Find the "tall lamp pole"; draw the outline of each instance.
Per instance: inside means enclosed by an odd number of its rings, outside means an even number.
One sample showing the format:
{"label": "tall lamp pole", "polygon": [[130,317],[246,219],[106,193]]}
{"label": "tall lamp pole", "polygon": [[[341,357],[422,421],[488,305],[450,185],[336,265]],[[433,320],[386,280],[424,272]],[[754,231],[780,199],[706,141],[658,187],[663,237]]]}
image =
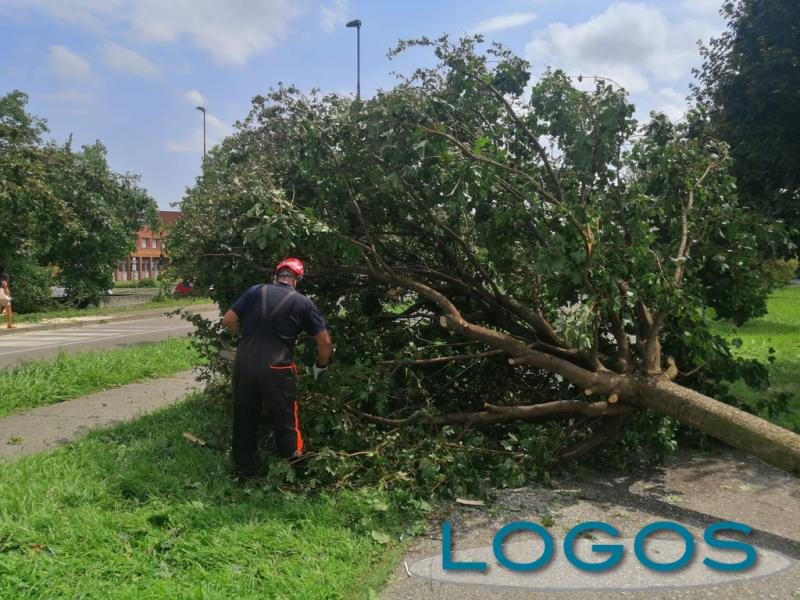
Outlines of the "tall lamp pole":
{"label": "tall lamp pole", "polygon": [[198,106],[195,108],[203,113],[203,157],[205,160],[206,154],[206,110],[204,106]]}
{"label": "tall lamp pole", "polygon": [[357,100],[361,101],[360,100],[360,30],[362,23],[360,19],[356,19],[347,23],[345,27],[351,28],[355,27],[357,30]]}

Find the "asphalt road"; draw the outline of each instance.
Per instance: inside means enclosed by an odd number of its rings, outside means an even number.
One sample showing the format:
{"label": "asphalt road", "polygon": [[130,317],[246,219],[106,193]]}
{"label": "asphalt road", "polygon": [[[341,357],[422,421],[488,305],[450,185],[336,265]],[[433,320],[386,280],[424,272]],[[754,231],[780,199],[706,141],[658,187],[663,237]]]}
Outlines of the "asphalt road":
{"label": "asphalt road", "polygon": [[[159,316],[151,318],[39,331],[11,333],[0,336],[0,369],[12,367],[21,362],[53,358],[62,350],[68,353],[84,352],[91,350],[120,348],[142,343],[162,340],[171,337],[185,336],[193,329],[192,325],[177,318]],[[200,313],[207,318],[217,318],[216,310]]]}

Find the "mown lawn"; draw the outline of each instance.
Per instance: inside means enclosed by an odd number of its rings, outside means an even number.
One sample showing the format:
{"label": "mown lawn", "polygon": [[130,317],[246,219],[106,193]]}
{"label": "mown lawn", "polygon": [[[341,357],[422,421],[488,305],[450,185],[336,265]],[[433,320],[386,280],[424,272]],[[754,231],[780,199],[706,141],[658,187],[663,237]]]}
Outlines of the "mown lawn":
{"label": "mown lawn", "polygon": [[167,376],[179,371],[192,368],[200,363],[200,358],[187,338],[172,338],[164,341],[143,344],[121,349],[93,351],[73,354],[62,353],[54,360],[30,362],[11,370],[0,371],[0,417],[22,410],[72,399],[91,393],[149,378]]}
{"label": "mown lawn", "polygon": [[22,314],[14,313],[14,322],[23,323],[30,323],[39,322],[46,319],[83,317],[87,316],[110,315],[135,312],[152,309],[165,308],[175,308],[187,306],[194,304],[209,304],[214,302],[209,298],[201,297],[180,297],[154,301],[140,305],[124,307],[117,307],[99,308],[95,307],[82,309],[68,308]]}
{"label": "mown lawn", "polygon": [[[756,358],[769,366],[771,385],[770,390],[753,390],[743,385],[736,384],[734,392],[744,400],[751,403],[761,398],[774,398],[776,394],[783,393],[790,395],[791,413],[777,421],[784,426],[800,430],[800,286],[789,286],[775,291],[770,298],[768,305],[768,314],[761,318],[752,320],[739,327],[728,324],[721,323],[716,326],[716,331],[729,339],[738,338],[742,340],[741,347],[734,350],[737,355],[749,358]],[[769,363],[770,348],[774,349],[775,362]]]}
{"label": "mown lawn", "polygon": [[[176,405],[104,432],[95,432],[74,445],[0,466],[0,598],[171,599],[303,599],[374,598],[403,551],[397,533],[407,526],[400,515],[387,509],[386,496],[375,492],[342,492],[302,496],[285,489],[265,489],[256,485],[240,486],[231,480],[228,463],[229,416],[227,408],[200,393]],[[180,435],[187,430],[209,442],[210,447],[191,446]]]}

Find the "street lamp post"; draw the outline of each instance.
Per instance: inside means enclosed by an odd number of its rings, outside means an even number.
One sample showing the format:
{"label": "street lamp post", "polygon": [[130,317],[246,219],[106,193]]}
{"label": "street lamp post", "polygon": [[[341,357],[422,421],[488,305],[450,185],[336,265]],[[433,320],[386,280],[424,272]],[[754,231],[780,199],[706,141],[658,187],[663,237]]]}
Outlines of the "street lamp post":
{"label": "street lamp post", "polygon": [[204,106],[198,106],[195,108],[203,113],[203,157],[205,160],[206,154],[206,110]]}
{"label": "street lamp post", "polygon": [[360,19],[356,19],[347,23],[346,27],[350,28],[355,27],[357,30],[357,100],[361,101],[360,100],[360,30],[362,23]]}

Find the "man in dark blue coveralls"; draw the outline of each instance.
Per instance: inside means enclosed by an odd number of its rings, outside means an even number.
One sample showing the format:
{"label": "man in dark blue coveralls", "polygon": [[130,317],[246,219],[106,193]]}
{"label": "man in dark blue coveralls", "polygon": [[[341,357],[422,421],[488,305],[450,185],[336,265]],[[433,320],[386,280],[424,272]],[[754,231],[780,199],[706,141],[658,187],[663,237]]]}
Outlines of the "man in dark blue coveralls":
{"label": "man in dark blue coveralls", "polygon": [[237,476],[244,478],[255,476],[259,467],[258,444],[258,430],[264,412],[273,430],[278,453],[285,458],[295,458],[302,455],[303,439],[300,431],[295,386],[297,367],[293,360],[293,351],[298,334],[303,331],[315,337],[317,344],[316,362],[313,367],[314,379],[327,369],[331,358],[332,342],[325,323],[315,303],[294,289],[304,274],[304,265],[299,259],[290,258],[279,263],[275,270],[275,284],[253,285],[236,301],[223,317],[223,325],[233,332],[242,332],[233,368],[234,407],[233,428],[233,459]]}

